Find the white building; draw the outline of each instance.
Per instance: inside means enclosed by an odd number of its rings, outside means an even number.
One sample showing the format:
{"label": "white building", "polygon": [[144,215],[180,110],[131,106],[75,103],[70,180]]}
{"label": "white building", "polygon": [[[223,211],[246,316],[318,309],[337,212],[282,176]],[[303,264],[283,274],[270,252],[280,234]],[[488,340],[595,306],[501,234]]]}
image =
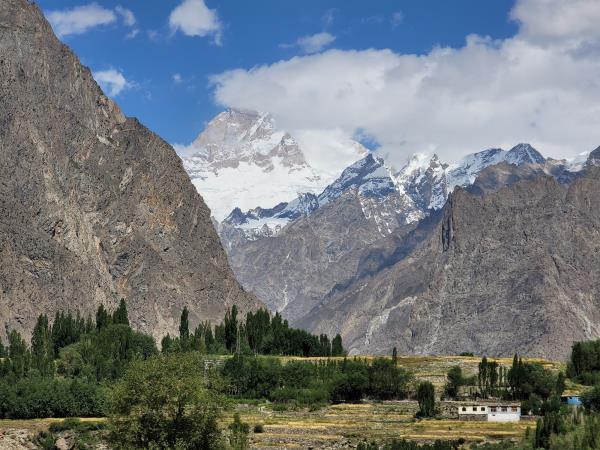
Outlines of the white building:
{"label": "white building", "polygon": [[475,420],[495,422],[516,422],[520,421],[521,411],[520,405],[516,404],[500,403],[473,403],[466,405],[462,405],[458,407],[458,414],[459,420]]}

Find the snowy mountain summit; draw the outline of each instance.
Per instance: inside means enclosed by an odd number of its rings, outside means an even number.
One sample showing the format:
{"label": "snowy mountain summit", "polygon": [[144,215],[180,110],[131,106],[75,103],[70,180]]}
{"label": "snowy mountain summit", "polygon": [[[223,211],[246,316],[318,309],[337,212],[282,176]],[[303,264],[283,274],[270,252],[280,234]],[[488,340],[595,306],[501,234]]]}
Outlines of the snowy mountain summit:
{"label": "snowy mountain summit", "polygon": [[391,232],[398,224],[408,224],[419,220],[428,215],[429,211],[442,208],[449,194],[456,186],[467,187],[473,183],[481,171],[488,167],[502,162],[518,166],[526,164],[543,165],[547,160],[534,148],[528,144],[519,144],[507,151],[495,148],[467,155],[455,164],[448,164],[441,161],[438,156],[417,153],[410,156],[404,166],[398,170],[393,169],[380,157],[370,154],[346,168],[338,178],[330,184],[318,195],[310,194],[300,195],[289,203],[283,202],[272,208],[255,208],[245,212],[238,208],[231,213],[222,223],[241,230],[246,239],[256,239],[262,237],[275,235],[288,223],[302,215],[308,215],[339,198],[347,191],[353,190],[358,194],[363,206],[363,213],[377,222],[381,233]]}
{"label": "snowy mountain summit", "polygon": [[[287,202],[300,194],[319,193],[332,179],[331,175],[309,164],[298,142],[287,132],[277,128],[271,115],[247,110],[229,109],[216,116],[186,150],[187,156],[183,158],[184,166],[192,181],[211,209],[212,215],[220,222],[236,208],[247,210],[263,205],[276,205],[282,202]],[[357,145],[356,160],[366,151]]]}

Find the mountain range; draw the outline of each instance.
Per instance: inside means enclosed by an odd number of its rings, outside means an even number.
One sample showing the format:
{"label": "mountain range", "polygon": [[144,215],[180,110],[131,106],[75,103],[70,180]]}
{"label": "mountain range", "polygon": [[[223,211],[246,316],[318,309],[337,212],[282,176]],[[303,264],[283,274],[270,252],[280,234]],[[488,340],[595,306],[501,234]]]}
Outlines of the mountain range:
{"label": "mountain range", "polygon": [[[570,273],[575,281],[553,280],[549,265],[539,265],[542,250],[546,261],[555,257],[569,260],[556,243],[589,212],[578,211],[578,215],[557,214],[567,192],[596,188],[594,162],[598,151],[569,160],[548,159],[529,144],[519,144],[507,151],[494,148],[471,154],[452,164],[441,161],[436,155],[414,154],[399,171],[371,151],[340,171],[340,175],[319,192],[297,192],[290,200],[246,209],[237,206],[217,226],[238,281],[293,324],[315,332],[341,333],[351,353],[389,353],[393,346],[406,353],[455,353],[459,351],[504,355],[517,350],[540,356],[565,357],[573,340],[598,336],[597,318],[591,304],[579,304],[582,295],[593,305],[596,286],[574,289],[585,276],[583,263]],[[569,326],[558,326],[552,314],[570,314]],[[528,234],[531,247],[516,237],[519,231]],[[552,201],[555,214],[549,216],[543,203]],[[455,229],[456,222],[447,217],[460,217],[461,228]],[[586,239],[576,242],[586,254]],[[511,314],[520,314],[522,322],[511,318]],[[501,230],[498,215],[505,217]],[[526,270],[524,261],[535,266]],[[528,188],[537,195],[526,196]],[[592,219],[585,226],[597,226]]]}

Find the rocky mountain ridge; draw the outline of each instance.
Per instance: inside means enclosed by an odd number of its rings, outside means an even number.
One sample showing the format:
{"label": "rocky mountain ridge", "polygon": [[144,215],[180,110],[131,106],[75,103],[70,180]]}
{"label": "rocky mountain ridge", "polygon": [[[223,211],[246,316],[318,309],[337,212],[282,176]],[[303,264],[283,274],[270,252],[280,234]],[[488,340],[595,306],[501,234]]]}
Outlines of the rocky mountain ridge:
{"label": "rocky mountain ridge", "polygon": [[[473,183],[478,174],[486,167],[503,162],[514,165],[533,164],[546,164],[546,159],[529,144],[518,144],[510,150],[490,149],[465,156],[458,163],[450,164],[441,162],[437,155],[413,154],[399,171],[389,166],[382,158],[369,154],[344,170],[340,177],[324,189],[319,195],[307,194],[299,195],[301,199],[309,196],[310,201],[300,203],[296,200],[288,203],[280,203],[274,208],[257,208],[244,212],[238,207],[224,220],[221,235],[227,247],[232,243],[226,237],[234,234],[240,239],[257,239],[264,236],[269,237],[279,233],[286,224],[303,214],[311,214],[318,208],[334,200],[351,187],[357,188],[365,198],[388,197],[394,190],[396,196],[402,199],[400,210],[383,212],[383,216],[402,214],[404,223],[413,223],[423,218],[432,210],[440,209],[444,204],[450,192],[457,186],[466,187]],[[231,228],[236,228],[242,233],[233,233]],[[555,164],[567,164],[557,160]],[[388,233],[393,230],[388,226]]]}
{"label": "rocky mountain ridge", "polygon": [[1,335],[14,328],[28,335],[40,313],[52,316],[59,309],[91,315],[101,303],[111,310],[121,298],[127,299],[132,325],[159,338],[167,332],[176,332],[181,309],[188,306],[191,324],[204,320],[220,320],[228,306],[237,304],[244,310],[257,308],[261,303],[243,289],[235,279],[211,221],[210,212],[191,183],[173,148],[133,118],[125,117],[114,102],[107,98],[96,84],[89,69],[81,65],[76,56],[56,38],[38,6],[26,0],[0,0],[0,208],[0,323],[4,326]]}
{"label": "rocky mountain ridge", "polygon": [[[599,304],[600,273],[597,269],[600,240],[600,217],[598,213],[600,185],[600,171],[591,152],[585,169],[566,184],[532,166],[524,167],[503,164],[489,167],[474,184],[476,193],[460,188],[454,191],[443,209],[431,216],[433,224],[422,240],[399,258],[388,256],[401,250],[414,236],[407,234],[393,247],[386,250],[387,260],[378,249],[366,250],[364,257],[378,260],[382,263],[370,272],[358,272],[344,283],[343,289],[334,290],[297,324],[315,331],[327,329],[341,332],[353,353],[387,353],[393,344],[402,353],[439,354],[473,351],[479,354],[506,355],[518,350],[524,354],[558,358],[566,357],[574,340],[599,338],[600,330]],[[488,183],[505,178],[509,183]]]}

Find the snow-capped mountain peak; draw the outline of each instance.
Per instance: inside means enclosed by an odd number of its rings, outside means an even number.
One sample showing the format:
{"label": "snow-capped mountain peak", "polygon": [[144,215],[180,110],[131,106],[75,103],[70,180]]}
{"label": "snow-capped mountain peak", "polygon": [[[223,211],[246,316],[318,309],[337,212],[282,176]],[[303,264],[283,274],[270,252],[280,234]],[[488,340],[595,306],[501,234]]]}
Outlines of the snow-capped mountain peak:
{"label": "snow-capped mountain peak", "polygon": [[524,163],[533,164],[543,164],[546,160],[538,151],[529,144],[524,143],[520,143],[507,152],[504,157],[504,161],[510,164],[517,165],[526,164]]}
{"label": "snow-capped mountain peak", "polygon": [[[273,117],[269,114],[237,109],[229,109],[216,116],[190,146],[185,148],[180,147],[188,156],[183,157],[184,166],[198,191],[204,198],[216,220],[221,221],[236,207],[243,211],[254,209],[261,205],[277,205],[305,193],[318,194],[342,171],[348,160],[341,161],[339,170],[333,173],[311,166],[307,161],[299,143],[291,134],[276,127]],[[356,142],[346,143],[336,143],[339,146],[356,144],[357,152],[349,152],[359,159],[365,149]]]}

